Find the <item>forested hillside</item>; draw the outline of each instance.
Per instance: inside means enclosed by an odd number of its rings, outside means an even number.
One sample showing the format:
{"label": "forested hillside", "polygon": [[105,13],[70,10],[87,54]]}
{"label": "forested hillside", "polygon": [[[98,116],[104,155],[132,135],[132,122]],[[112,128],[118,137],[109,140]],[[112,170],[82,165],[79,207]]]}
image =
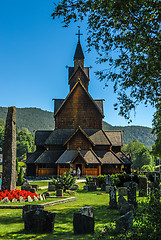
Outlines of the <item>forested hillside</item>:
{"label": "forested hillside", "polygon": [[151,148],[152,145],[154,144],[155,136],[151,134],[152,129],[147,127],[139,126],[124,126],[126,127],[118,126],[114,126],[107,124],[109,123],[104,122],[103,125],[104,130],[122,130],[123,132],[123,136],[124,144],[126,144],[133,141],[135,139],[137,139],[138,142],[143,143],[146,147]]}
{"label": "forested hillside", "polygon": [[[52,112],[44,111],[40,109],[36,108],[17,108],[16,111],[16,124],[19,129],[26,128],[27,128],[32,134],[34,130],[39,130],[54,129],[55,124],[54,123],[53,114]],[[0,119],[6,120],[6,117],[8,109],[3,107],[0,107]]]}
{"label": "forested hillside", "polygon": [[[34,129],[35,130],[40,130],[44,129],[45,130],[49,130],[54,129],[54,121],[53,114],[52,112],[44,111],[40,109],[36,108],[17,108],[17,123],[16,123],[19,130],[26,128],[33,134]],[[125,145],[126,144],[136,139],[140,142],[144,144],[146,147],[151,148],[151,147],[154,143],[155,138],[151,133],[151,128],[139,126],[127,126],[123,127],[117,126],[113,126],[105,122],[103,124],[103,128],[106,130],[123,130],[124,132],[123,136],[124,140]],[[6,120],[7,111],[7,108],[1,107],[0,108],[0,119]],[[2,121],[0,121],[0,126],[2,123]]]}

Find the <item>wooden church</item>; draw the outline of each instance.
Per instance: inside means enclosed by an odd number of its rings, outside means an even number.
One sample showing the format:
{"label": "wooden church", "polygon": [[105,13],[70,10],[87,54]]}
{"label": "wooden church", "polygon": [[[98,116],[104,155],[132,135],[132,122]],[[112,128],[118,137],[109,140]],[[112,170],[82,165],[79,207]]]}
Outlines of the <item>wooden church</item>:
{"label": "wooden church", "polygon": [[55,176],[60,175],[67,171],[71,168],[76,171],[80,168],[82,176],[90,175],[95,176],[102,174],[109,174],[118,173],[124,171],[129,173],[131,168],[131,160],[122,152],[123,140],[122,131],[107,131],[103,130],[103,120],[104,116],[103,107],[103,100],[94,100],[88,92],[88,87],[90,79],[89,68],[84,66],[84,56],[80,41],[80,30],[78,33],[78,41],[74,57],[74,67],[69,67],[69,73],[68,82],[71,90],[65,99],[55,99],[54,106],[55,130],[49,131],[45,130],[41,131],[36,131],[35,136],[36,151],[28,156],[26,163],[27,164],[27,168],[26,172],[27,176]]}

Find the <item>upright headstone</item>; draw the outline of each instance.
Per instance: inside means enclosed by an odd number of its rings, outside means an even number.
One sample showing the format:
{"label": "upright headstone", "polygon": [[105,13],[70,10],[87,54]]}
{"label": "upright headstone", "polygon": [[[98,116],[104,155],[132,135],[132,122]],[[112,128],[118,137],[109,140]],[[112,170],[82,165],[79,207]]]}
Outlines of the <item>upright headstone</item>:
{"label": "upright headstone", "polygon": [[8,112],[6,120],[5,133],[4,137],[3,152],[3,165],[2,184],[2,190],[8,189],[9,190],[14,190],[16,187],[16,177],[17,173],[16,172],[16,107],[13,106],[8,108]]}
{"label": "upright headstone", "polygon": [[111,185],[111,180],[110,175],[107,175],[106,178],[106,185]]}
{"label": "upright headstone", "polygon": [[139,195],[140,197],[144,197],[148,195],[148,181],[147,177],[144,177],[140,176],[139,179]]}
{"label": "upright headstone", "polygon": [[111,208],[116,208],[117,207],[116,194],[116,187],[115,186],[111,186],[109,190],[110,199],[109,206]]}
{"label": "upright headstone", "polygon": [[136,184],[134,182],[130,182],[129,184],[128,191],[128,202],[131,204],[135,207],[137,207],[136,196]]}

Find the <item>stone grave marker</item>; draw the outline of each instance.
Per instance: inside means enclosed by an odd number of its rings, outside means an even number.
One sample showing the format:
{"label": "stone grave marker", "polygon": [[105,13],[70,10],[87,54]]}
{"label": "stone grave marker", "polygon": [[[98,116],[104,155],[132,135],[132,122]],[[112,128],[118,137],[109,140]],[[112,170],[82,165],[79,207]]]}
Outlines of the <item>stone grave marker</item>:
{"label": "stone grave marker", "polygon": [[25,231],[27,232],[40,233],[53,233],[54,229],[54,225],[55,217],[56,213],[54,213],[40,209],[36,209],[38,210],[33,210],[25,212],[24,217],[23,215]]}
{"label": "stone grave marker", "polygon": [[121,215],[123,215],[132,210],[134,210],[134,206],[132,204],[128,203],[128,202],[123,196],[119,196],[118,200],[119,206],[118,207],[120,216]]}
{"label": "stone grave marker", "polygon": [[4,190],[8,189],[9,190],[14,190],[16,187],[16,179],[17,175],[16,168],[16,107],[12,106],[14,107],[9,107],[8,110],[6,121],[5,131],[3,149],[3,166],[2,181],[2,185],[1,189]]}
{"label": "stone grave marker", "polygon": [[137,207],[136,196],[136,184],[134,182],[130,182],[129,184],[128,191],[128,202],[131,204],[135,207]]}
{"label": "stone grave marker", "polygon": [[127,196],[127,187],[119,187],[118,190],[118,195],[121,196]]}
{"label": "stone grave marker", "polygon": [[140,176],[139,179],[139,196],[142,197],[146,197],[148,194],[148,181],[147,177],[144,177]]}
{"label": "stone grave marker", "polygon": [[73,220],[74,234],[93,234],[94,232],[94,222],[93,211],[92,207],[85,207],[80,209],[80,212],[75,212],[73,216]]}
{"label": "stone grave marker", "polygon": [[116,187],[115,186],[111,186],[109,190],[110,199],[109,206],[111,208],[116,208],[117,207],[116,194]]}
{"label": "stone grave marker", "polygon": [[130,211],[128,212],[124,215],[119,218],[116,224],[116,227],[117,231],[121,233],[122,231],[122,233],[128,231],[130,229],[132,229],[133,225],[133,211]]}

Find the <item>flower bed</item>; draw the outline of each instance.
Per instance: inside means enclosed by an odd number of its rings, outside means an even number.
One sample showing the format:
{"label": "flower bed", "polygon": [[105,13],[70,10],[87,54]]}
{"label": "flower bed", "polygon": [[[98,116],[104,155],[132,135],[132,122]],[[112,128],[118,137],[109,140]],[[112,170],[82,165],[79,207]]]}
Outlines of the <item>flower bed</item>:
{"label": "flower bed", "polygon": [[34,196],[36,197],[39,195],[35,193],[32,193],[29,191],[14,189],[16,190],[10,190],[0,191],[0,201],[2,201],[6,196],[11,202],[14,198],[15,199],[19,200],[21,196],[22,197],[24,198],[25,201],[28,197],[29,195],[33,200]]}

